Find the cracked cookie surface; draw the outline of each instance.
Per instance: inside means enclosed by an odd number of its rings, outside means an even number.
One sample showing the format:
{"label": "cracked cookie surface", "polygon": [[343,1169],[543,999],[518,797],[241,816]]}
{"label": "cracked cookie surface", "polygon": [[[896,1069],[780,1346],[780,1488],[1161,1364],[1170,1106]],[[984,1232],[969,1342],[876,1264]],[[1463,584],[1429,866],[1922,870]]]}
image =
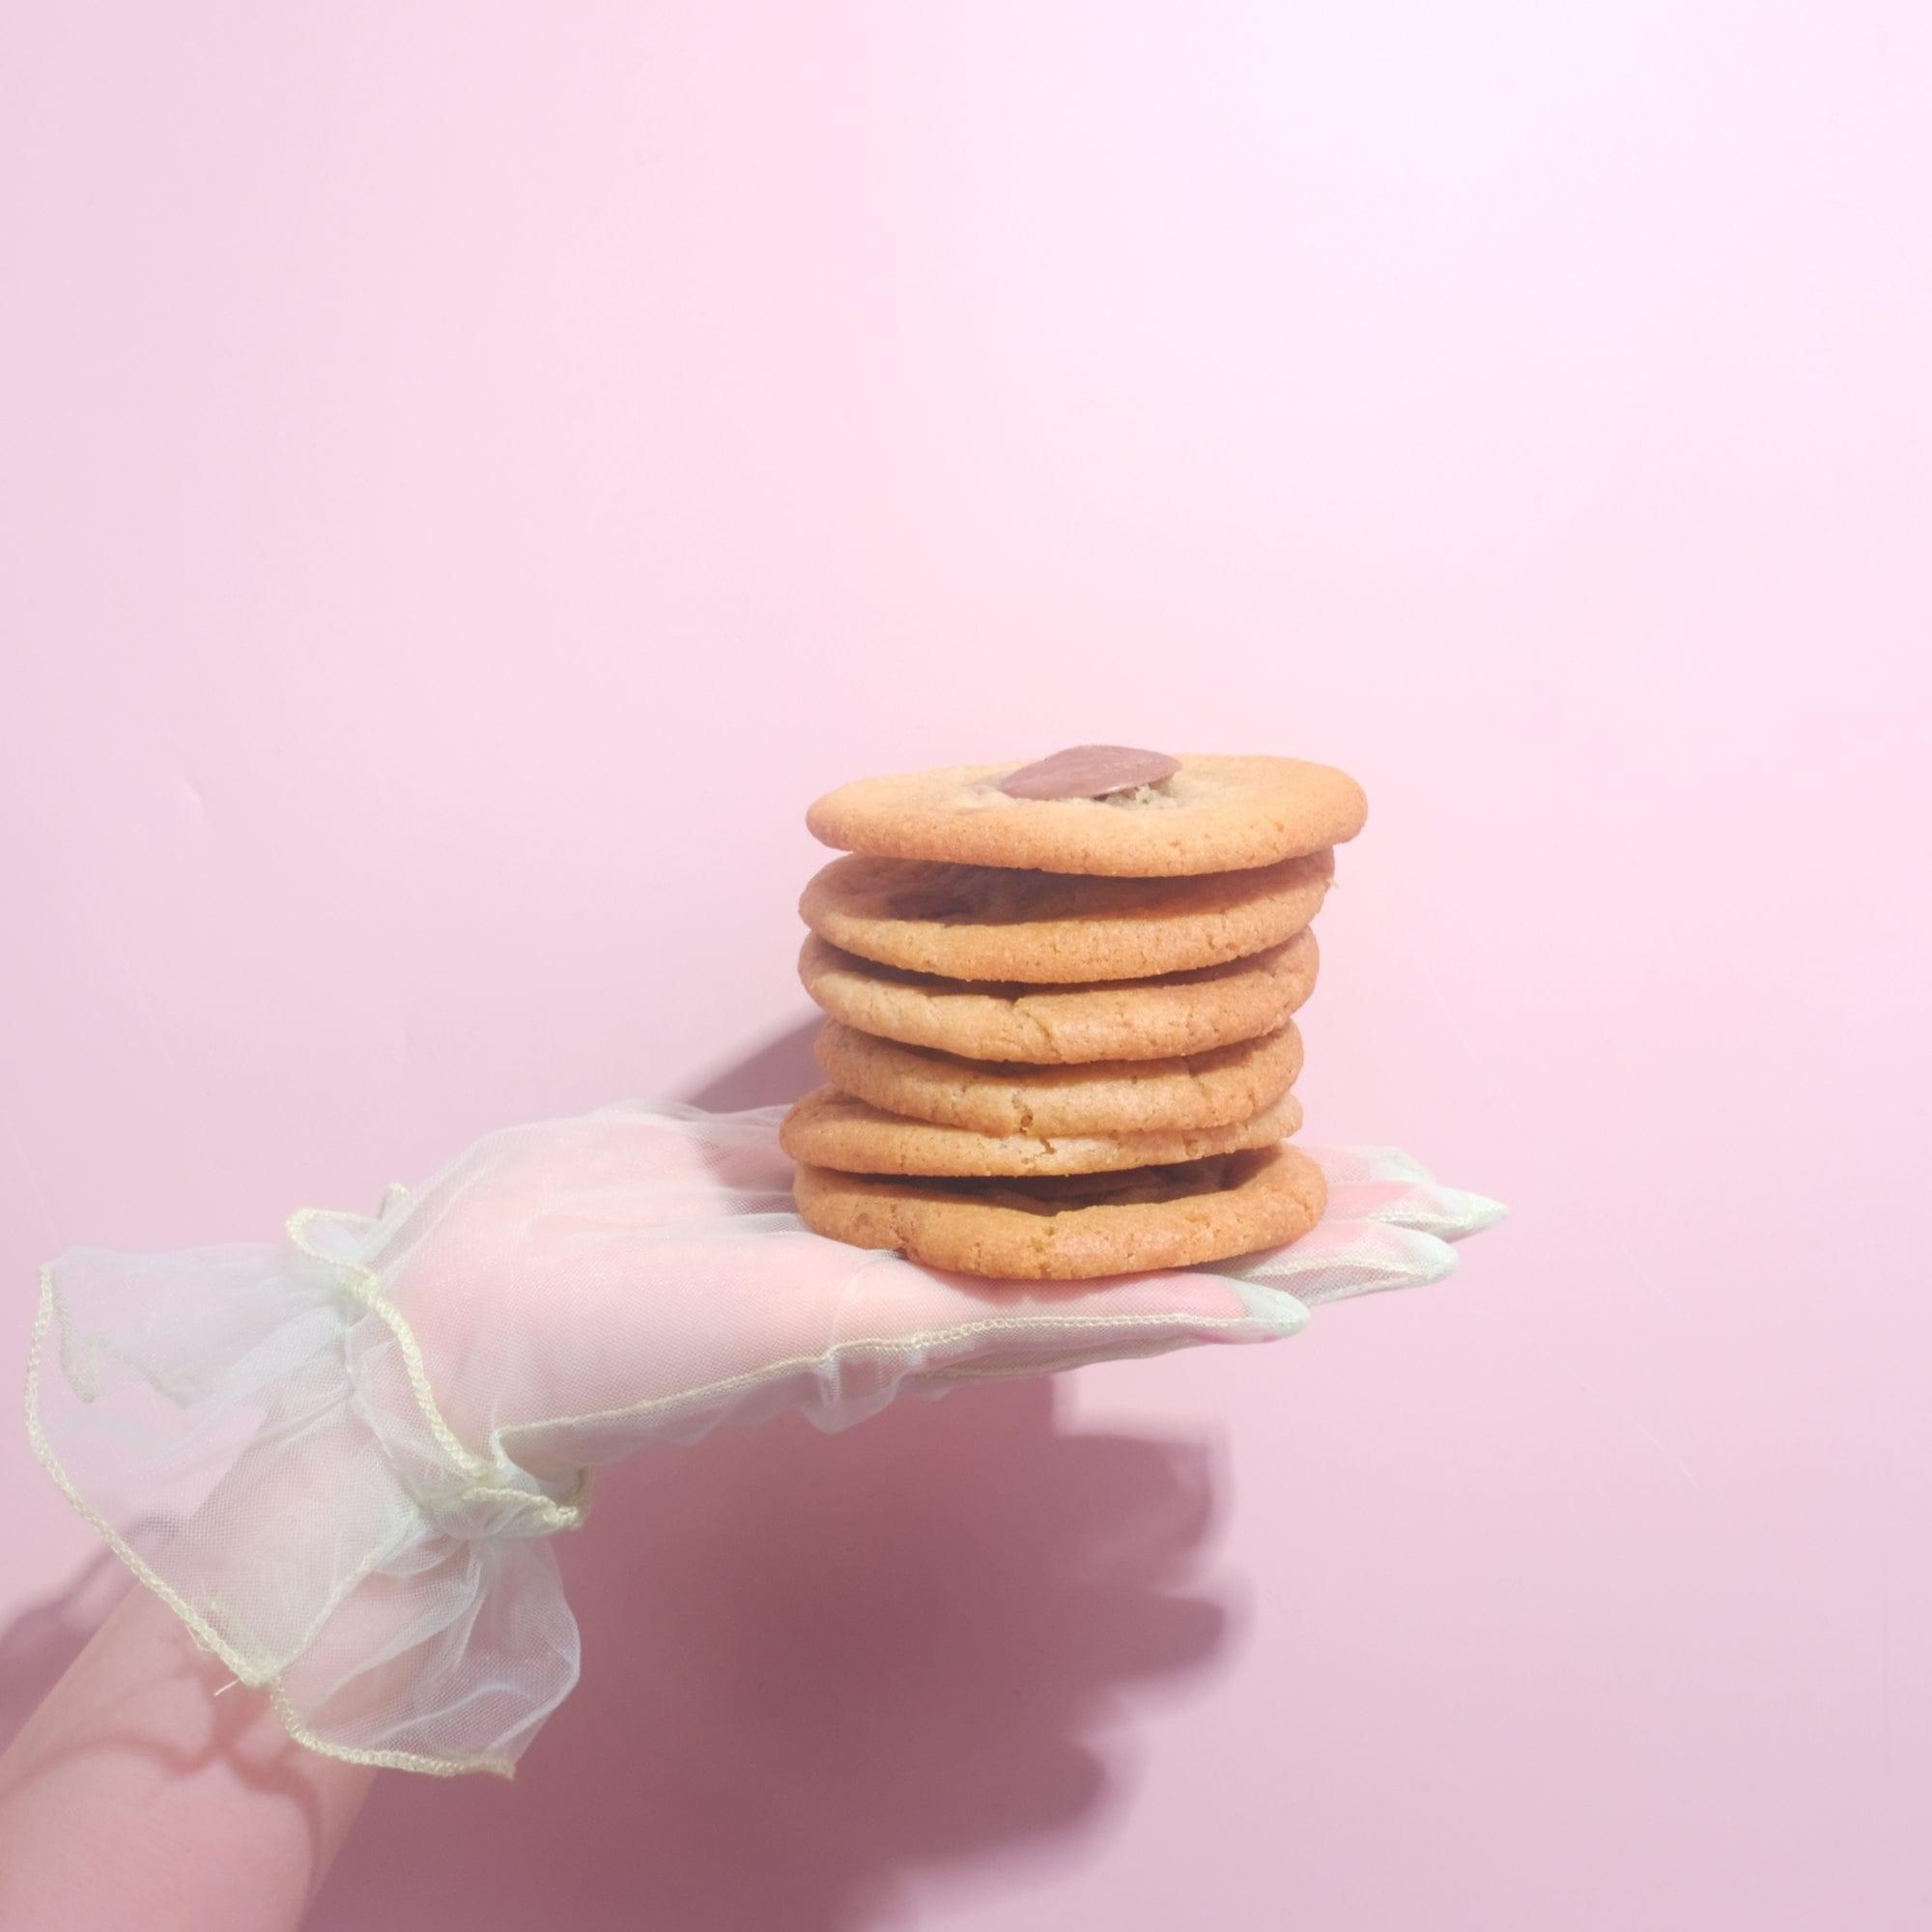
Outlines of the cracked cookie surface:
{"label": "cracked cookie surface", "polygon": [[1068,1066],[980,1062],[873,1037],[829,1019],[816,1038],[816,1059],[834,1086],[887,1112],[989,1134],[1099,1134],[1220,1126],[1249,1119],[1289,1091],[1302,1065],[1302,1042],[1293,1020],[1268,1035],[1193,1055],[1144,1061],[1104,1061]]}
{"label": "cracked cookie surface", "polygon": [[1326,1203],[1325,1179],[1313,1159],[1284,1144],[1119,1174],[992,1180],[917,1179],[843,1173],[807,1163],[797,1168],[793,1193],[802,1217],[815,1232],[861,1247],[895,1249],[926,1265],[1003,1279],[1083,1279],[1147,1269],[1182,1267],[1286,1244],[1316,1226]]}
{"label": "cracked cookie surface", "polygon": [[799,977],[812,999],[832,1016],[871,1035],[978,1059],[1054,1065],[1115,1059],[1146,1060],[1199,1052],[1272,1031],[1306,1002],[1316,983],[1320,958],[1313,929],[1303,930],[1277,947],[1219,965],[1159,978],[1043,987],[1008,982],[952,980],[870,962],[809,934],[799,956]]}
{"label": "cracked cookie surface", "polygon": [[807,813],[808,828],[825,844],[866,855],[1109,876],[1181,876],[1261,867],[1341,843],[1362,830],[1367,802],[1357,781],[1333,767],[1287,757],[1182,754],[1178,772],[1162,781],[1106,798],[1016,799],[998,790],[999,781],[1029,761],[1020,759],[859,780],[817,799]]}
{"label": "cracked cookie surface", "polygon": [[1246,1120],[1220,1126],[1076,1135],[991,1134],[893,1114],[827,1085],[812,1091],[792,1107],[781,1128],[781,1144],[795,1159],[846,1172],[930,1177],[1076,1175],[1169,1164],[1234,1151],[1265,1147],[1296,1132],[1301,1122],[1301,1106],[1291,1092]]}

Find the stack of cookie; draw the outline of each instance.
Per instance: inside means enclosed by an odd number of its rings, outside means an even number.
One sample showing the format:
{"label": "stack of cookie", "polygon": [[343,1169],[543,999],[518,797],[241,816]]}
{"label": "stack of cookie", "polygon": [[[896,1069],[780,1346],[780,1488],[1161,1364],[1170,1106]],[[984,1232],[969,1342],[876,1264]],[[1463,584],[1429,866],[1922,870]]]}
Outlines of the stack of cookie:
{"label": "stack of cookie", "polygon": [[810,930],[799,964],[806,988],[828,1015],[816,1051],[831,1083],[801,1099],[782,1124],[801,1215],[818,1232],[864,1247],[895,1248],[925,1264],[1000,1278],[1080,1278],[1207,1262],[1293,1240],[1319,1220],[1325,1195],[1320,1168],[1286,1142],[1302,1118],[1292,1089],[1303,1057],[1293,1014],[1314,988],[1318,958],[1310,925],[1332,878],[1332,847],[1361,829],[1367,805],[1355,781],[1330,767],[1276,757],[1173,756],[1115,747],[1080,747],[1028,766],[977,766],[858,781],[818,800],[807,816],[814,835],[845,852],[810,881],[800,907]]}

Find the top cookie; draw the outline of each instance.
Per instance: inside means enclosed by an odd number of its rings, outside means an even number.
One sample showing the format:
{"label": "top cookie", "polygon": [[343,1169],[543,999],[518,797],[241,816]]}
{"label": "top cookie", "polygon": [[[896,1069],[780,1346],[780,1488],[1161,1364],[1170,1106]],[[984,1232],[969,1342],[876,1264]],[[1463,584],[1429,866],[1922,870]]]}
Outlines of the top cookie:
{"label": "top cookie", "polygon": [[825,844],[868,856],[940,861],[1091,875],[1141,877],[1190,875],[1263,867],[1351,839],[1366,822],[1366,798],[1357,782],[1334,767],[1283,757],[1185,754],[1172,776],[1100,797],[1015,797],[1000,786],[1020,768],[1016,762],[964,766],[857,781],[824,795],[807,812],[808,827]]}

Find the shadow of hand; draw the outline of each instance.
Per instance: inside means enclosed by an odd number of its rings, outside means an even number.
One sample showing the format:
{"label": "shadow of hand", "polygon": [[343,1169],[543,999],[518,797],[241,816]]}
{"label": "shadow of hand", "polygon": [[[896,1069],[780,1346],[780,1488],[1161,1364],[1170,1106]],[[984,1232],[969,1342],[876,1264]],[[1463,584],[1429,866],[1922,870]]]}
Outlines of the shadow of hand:
{"label": "shadow of hand", "polygon": [[1056,1425],[1054,1387],[1038,1381],[966,1390],[937,1404],[905,1403],[846,1435],[821,1438],[798,1422],[716,1435],[695,1449],[657,1448],[602,1479],[593,1524],[561,1548],[584,1639],[585,1674],[509,1789],[485,1779],[449,1784],[385,1774],[311,1918],[316,1931],[438,1922],[526,1932],[532,1923],[825,1932],[878,1922],[917,1870],[1093,1831],[1106,1815],[1111,1778],[1099,1734],[1136,1683],[1207,1666],[1224,1640],[1226,1610],[1189,1585],[1213,1505],[1204,1446],[1066,1433]]}

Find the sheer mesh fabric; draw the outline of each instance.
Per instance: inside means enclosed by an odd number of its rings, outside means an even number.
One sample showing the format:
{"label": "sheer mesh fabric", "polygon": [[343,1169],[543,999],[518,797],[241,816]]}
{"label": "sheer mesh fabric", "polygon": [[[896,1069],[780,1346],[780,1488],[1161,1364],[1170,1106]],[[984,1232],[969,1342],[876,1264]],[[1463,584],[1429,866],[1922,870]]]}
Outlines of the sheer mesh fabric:
{"label": "sheer mesh fabric", "polygon": [[[1331,1185],[1325,1219],[1292,1246],[1209,1267],[1069,1284],[990,1283],[821,1239],[797,1219],[775,1108],[714,1116],[690,1108],[625,1104],[488,1135],[415,1191],[393,1187],[376,1213],[298,1211],[279,1241],[147,1255],[73,1249],[43,1270],[26,1403],[35,1451],[78,1510],[240,1681],[266,1689],[292,1734],[309,1747],[355,1760],[439,1774],[509,1770],[578,1676],[578,1634],[546,1538],[585,1520],[594,1468],[656,1440],[693,1441],[722,1423],[753,1423],[793,1407],[828,1431],[864,1419],[900,1394],[1210,1342],[1257,1342],[1294,1334],[1320,1303],[1439,1279],[1454,1265],[1450,1242],[1501,1217],[1496,1204],[1449,1187],[1393,1150],[1310,1148]],[[166,1526],[137,1553],[120,1528],[136,1520]]]}

